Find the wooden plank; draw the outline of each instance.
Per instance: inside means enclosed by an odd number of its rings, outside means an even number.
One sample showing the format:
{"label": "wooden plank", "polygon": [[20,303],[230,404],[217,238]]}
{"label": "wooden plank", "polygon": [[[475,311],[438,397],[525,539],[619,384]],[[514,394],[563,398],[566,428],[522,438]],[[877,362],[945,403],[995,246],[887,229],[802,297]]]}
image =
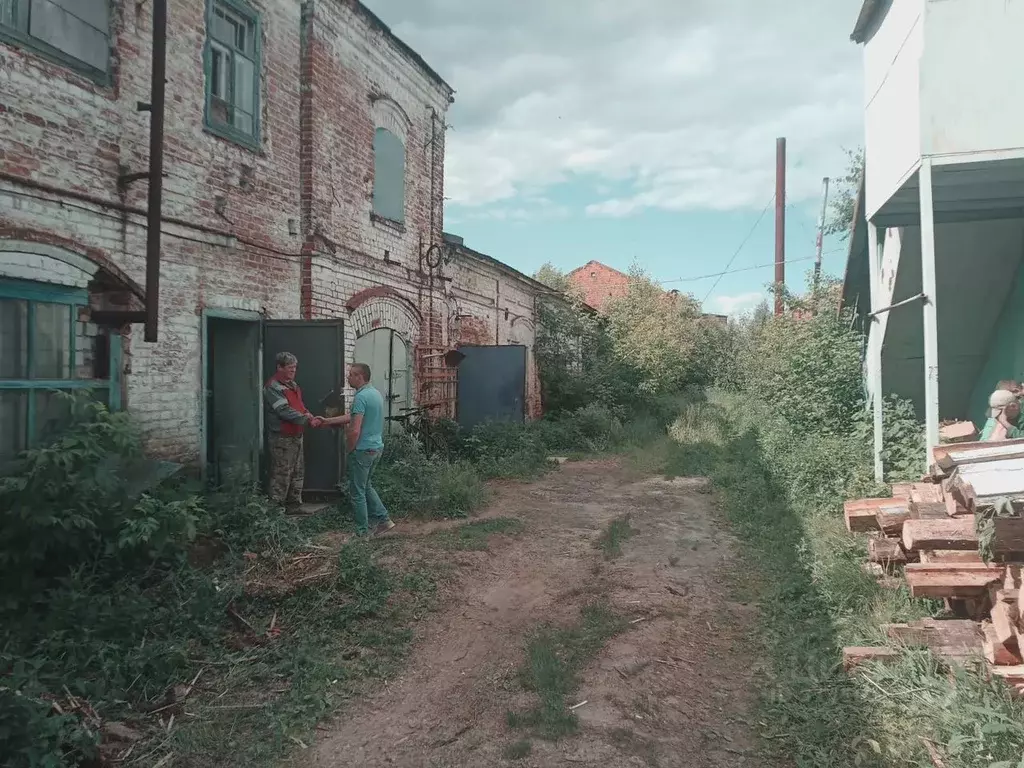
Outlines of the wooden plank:
{"label": "wooden plank", "polygon": [[906,521],[902,529],[902,539],[904,548],[908,551],[917,550],[977,550],[978,544],[973,516],[964,518],[935,520],[930,519],[912,520]]}
{"label": "wooden plank", "polygon": [[932,502],[930,503],[910,504],[910,514],[912,519],[935,519],[944,520],[949,518],[947,506],[945,502]]}
{"label": "wooden plank", "polygon": [[1005,649],[1019,658],[1021,653],[1015,621],[1016,610],[1012,610],[1008,603],[998,602],[993,607],[991,615],[994,637]]}
{"label": "wooden plank", "polygon": [[938,503],[943,501],[944,495],[943,490],[940,485],[921,483],[916,483],[912,485],[910,498],[912,502],[920,504],[923,503]]}
{"label": "wooden plank", "polygon": [[943,470],[950,471],[961,463],[966,463],[984,461],[993,457],[998,458],[1016,456],[1024,457],[1024,439],[998,442],[972,442],[938,445],[932,448],[933,461],[940,466]]}
{"label": "wooden plank", "polygon": [[1002,581],[1002,572],[995,568],[991,570],[968,564],[942,565],[928,564],[907,564],[905,572],[905,576],[912,597],[932,598],[967,599],[987,596],[989,585]]}
{"label": "wooden plank", "polygon": [[958,421],[940,427],[939,434],[941,443],[966,443],[975,441],[979,434],[977,429],[973,422],[967,421]]}
{"label": "wooden plank", "polygon": [[860,665],[867,662],[890,662],[896,660],[899,656],[899,652],[894,649],[883,647],[850,646],[843,649],[843,668],[848,672]]}
{"label": "wooden plank", "polygon": [[886,535],[893,536],[900,536],[905,521],[911,519],[909,504],[894,501],[892,505],[878,508],[876,511],[876,518],[878,526]]}
{"label": "wooden plank", "polygon": [[893,499],[909,500],[913,484],[911,483],[900,483],[892,485],[892,495]]}
{"label": "wooden plank", "polygon": [[920,550],[920,559],[922,563],[968,563],[981,564],[983,563],[980,553],[976,550]]}
{"label": "wooden plank", "polygon": [[893,538],[872,538],[868,540],[868,557],[871,562],[884,565],[906,563],[907,557],[898,540]]}
{"label": "wooden plank", "polygon": [[907,624],[884,624],[882,629],[887,638],[913,648],[922,646],[942,651],[982,652],[983,632],[979,623],[971,620],[946,620],[927,619]]}
{"label": "wooden plank", "polygon": [[999,633],[990,621],[983,625],[984,638],[983,643],[983,649],[986,660],[991,664],[1002,666],[1014,666],[1024,663],[1019,654],[1004,645],[999,638]]}
{"label": "wooden plank", "polygon": [[962,510],[966,512],[973,513],[976,507],[977,497],[974,486],[961,475],[961,471],[957,470],[955,474],[943,482],[946,498],[952,497],[955,512]]}
{"label": "wooden plank", "polygon": [[878,530],[878,523],[874,509],[866,508],[852,508],[846,507],[844,511],[845,522],[847,530],[853,533],[860,533]]}

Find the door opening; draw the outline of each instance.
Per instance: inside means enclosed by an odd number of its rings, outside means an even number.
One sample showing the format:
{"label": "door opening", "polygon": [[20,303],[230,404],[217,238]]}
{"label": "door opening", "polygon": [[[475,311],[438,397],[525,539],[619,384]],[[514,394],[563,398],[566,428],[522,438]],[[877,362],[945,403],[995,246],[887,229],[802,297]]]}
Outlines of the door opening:
{"label": "door opening", "polygon": [[217,485],[232,483],[250,484],[258,478],[261,437],[261,387],[259,365],[259,322],[210,316],[206,318],[205,360],[206,396],[205,407],[207,479]]}

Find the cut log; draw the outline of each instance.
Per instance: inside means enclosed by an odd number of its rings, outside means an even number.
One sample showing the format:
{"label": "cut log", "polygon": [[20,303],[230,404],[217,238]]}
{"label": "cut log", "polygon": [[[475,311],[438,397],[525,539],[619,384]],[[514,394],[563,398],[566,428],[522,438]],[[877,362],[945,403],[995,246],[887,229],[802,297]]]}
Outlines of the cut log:
{"label": "cut log", "polygon": [[970,564],[920,564],[907,564],[905,571],[905,576],[912,597],[962,599],[987,597],[989,587],[994,583],[1001,583],[1003,576],[1002,567]]}
{"label": "cut log", "polygon": [[[909,520],[905,522],[902,533],[903,548],[908,551],[921,550],[953,550],[976,551],[979,545],[975,529],[975,518],[970,516],[940,520]],[[1024,551],[1024,518],[997,518],[993,521],[995,529],[991,547],[994,556],[1000,559],[1019,558]]]}
{"label": "cut log", "polygon": [[938,503],[943,501],[944,496],[942,487],[934,484],[916,483],[912,485],[910,497],[911,501],[918,504],[925,503]]}
{"label": "cut log", "polygon": [[983,647],[986,660],[991,664],[1001,666],[1015,666],[1024,663],[1019,654],[1009,649],[1000,641],[998,633],[992,623],[984,623],[983,628],[984,636]]}
{"label": "cut log", "polygon": [[920,550],[920,561],[923,563],[963,563],[982,564],[983,562],[979,553],[975,550]]}
{"label": "cut log", "polygon": [[966,654],[982,652],[983,633],[979,623],[969,620],[947,620],[926,619],[910,624],[886,624],[881,628],[887,637],[909,647],[926,647],[945,653],[961,652]]}
{"label": "cut log", "polygon": [[911,483],[898,483],[892,485],[892,495],[893,499],[909,500],[913,484]]}
{"label": "cut log", "polygon": [[974,514],[968,508],[964,506],[958,501],[956,496],[948,493],[945,497],[943,506],[948,517],[961,517],[970,514]]}
{"label": "cut log", "polygon": [[949,518],[947,507],[944,502],[932,502],[930,503],[910,504],[910,514],[912,519],[938,519],[945,520]]}
{"label": "cut log", "polygon": [[952,497],[955,512],[959,510],[973,514],[976,508],[977,495],[972,484],[961,476],[959,472],[943,482],[943,486],[946,497]]}
{"label": "cut log", "polygon": [[878,508],[876,511],[876,518],[879,528],[888,536],[897,536],[901,535],[904,523],[911,518],[910,508],[907,503],[894,502],[892,505]]}
{"label": "cut log", "polygon": [[994,640],[1010,653],[1020,656],[1020,649],[1016,629],[1017,612],[1016,604],[997,599],[993,603],[991,618]]}
{"label": "cut log", "polygon": [[868,557],[871,562],[884,565],[893,564],[901,564],[906,562],[907,557],[898,540],[893,538],[872,538],[868,540]]}
{"label": "cut log", "polygon": [[938,520],[931,519],[909,520],[904,524],[902,531],[903,546],[907,551],[916,550],[977,550],[978,544],[973,517],[952,519],[948,518]]}
{"label": "cut log", "polygon": [[945,444],[950,443],[963,443],[975,441],[978,436],[978,432],[973,422],[967,421],[959,421],[940,427],[939,434],[940,441]]}
{"label": "cut log", "polygon": [[844,514],[847,530],[853,533],[862,533],[878,530],[878,525],[874,509],[866,508],[845,508]]}
{"label": "cut log", "polygon": [[849,671],[866,662],[890,662],[896,660],[900,654],[894,649],[882,647],[850,646],[843,649],[843,664],[844,670]]}

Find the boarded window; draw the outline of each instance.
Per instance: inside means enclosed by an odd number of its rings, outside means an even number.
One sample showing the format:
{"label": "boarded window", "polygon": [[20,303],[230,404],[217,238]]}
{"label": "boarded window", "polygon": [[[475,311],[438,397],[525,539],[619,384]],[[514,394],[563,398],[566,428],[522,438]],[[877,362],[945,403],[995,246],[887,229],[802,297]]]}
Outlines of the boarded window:
{"label": "boarded window", "polygon": [[258,15],[240,3],[227,0],[211,0],[208,25],[207,117],[211,127],[224,131],[228,136],[248,140],[258,139],[258,128],[260,53]]}
{"label": "boarded window", "polygon": [[64,60],[70,59],[98,72],[106,73],[109,69],[109,0],[0,0],[0,29],[19,42],[24,42],[46,53],[53,54]]}
{"label": "boarded window", "polygon": [[387,129],[379,128],[375,132],[373,147],[374,157],[373,212],[382,217],[399,222],[404,222],[405,182],[405,149],[401,139]]}

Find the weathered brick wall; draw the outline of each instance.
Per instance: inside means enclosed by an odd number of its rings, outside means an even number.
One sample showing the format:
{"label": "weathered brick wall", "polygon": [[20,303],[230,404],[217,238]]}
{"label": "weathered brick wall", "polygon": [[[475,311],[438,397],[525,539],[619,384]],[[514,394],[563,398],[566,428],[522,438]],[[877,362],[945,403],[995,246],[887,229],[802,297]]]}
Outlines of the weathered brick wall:
{"label": "weathered brick wall", "polygon": [[[225,234],[217,235],[188,226],[164,224],[159,343],[145,344],[141,327],[132,328],[125,360],[128,401],[155,452],[189,461],[198,455],[201,418],[201,317],[204,307],[247,307],[274,317],[298,317],[300,237],[289,236],[288,219],[299,218],[297,113],[299,105],[299,3],[292,0],[250,0],[263,24],[262,143],[259,154],[214,136],[203,128],[204,88],[205,0],[180,0],[171,4],[168,34],[173,41],[168,60],[164,197],[164,215]],[[145,209],[147,184],[144,180],[119,191],[116,178],[121,171],[140,172],[148,168],[149,113],[136,111],[136,101],[150,101],[151,4],[117,3],[113,13],[113,83],[107,88],[28,51],[0,45],[0,169],[0,225],[0,231],[30,232],[34,238],[89,251],[115,264],[141,285],[145,283],[145,217],[124,212],[123,207]],[[24,186],[9,177],[42,182],[53,187],[85,193],[106,206]],[[248,244],[241,243],[229,234],[238,232]]]}
{"label": "weathered brick wall", "polygon": [[527,367],[526,410],[528,418],[537,418],[542,414],[540,386],[534,355],[537,289],[530,283],[509,270],[475,256],[467,250],[459,249],[454,265],[451,292],[457,304],[458,318],[455,343],[490,345],[522,345],[527,347]]}
{"label": "weathered brick wall", "polygon": [[602,309],[612,299],[624,297],[628,292],[628,276],[597,261],[590,261],[585,265],[569,273],[569,280],[582,294],[584,302],[595,309]]}
{"label": "weathered brick wall", "polygon": [[[190,462],[200,455],[203,396],[202,316],[205,309],[239,309],[278,318],[346,318],[346,359],[350,363],[357,336],[379,326],[396,328],[421,355],[457,342],[449,333],[457,314],[452,285],[491,280],[457,261],[426,273],[421,256],[442,239],[444,120],[452,92],[354,0],[249,0],[262,24],[261,141],[258,153],[216,136],[204,129],[206,0],[177,0],[170,6],[167,93],[163,234],[159,342],[145,343],[141,326],[132,327],[125,338],[126,401],[145,432],[151,451]],[[84,255],[144,286],[146,181],[119,188],[118,174],[148,169],[149,118],[135,103],[150,100],[151,6],[143,2],[114,4],[112,84],[105,87],[30,52],[0,44],[0,237],[47,243]],[[374,129],[384,126],[401,137],[406,147],[405,220],[400,225],[371,216]],[[502,313],[466,288],[466,301],[503,343],[532,343],[532,302],[501,278]],[[27,261],[6,266],[8,275],[30,267]]]}

